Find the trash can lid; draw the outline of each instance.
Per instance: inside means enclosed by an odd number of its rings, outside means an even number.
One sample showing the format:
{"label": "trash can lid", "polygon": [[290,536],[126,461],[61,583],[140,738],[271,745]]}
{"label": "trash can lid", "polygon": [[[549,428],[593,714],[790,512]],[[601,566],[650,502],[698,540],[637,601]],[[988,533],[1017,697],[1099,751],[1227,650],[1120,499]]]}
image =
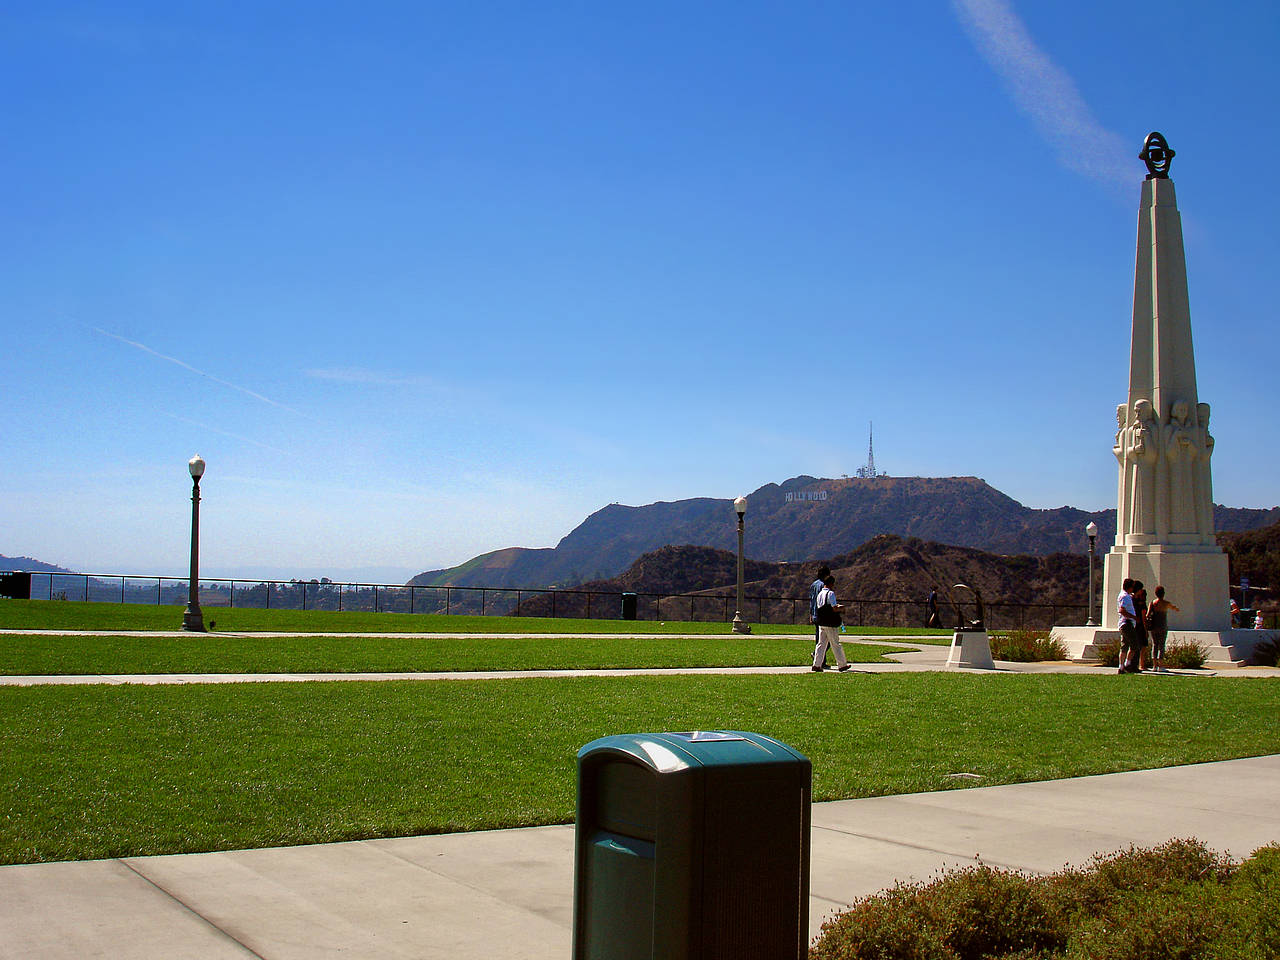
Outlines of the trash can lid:
{"label": "trash can lid", "polygon": [[581,747],[577,755],[578,761],[601,754],[624,755],[659,772],[672,772],[694,767],[755,765],[759,764],[809,762],[803,754],[778,740],[760,734],[742,731],[718,730],[613,735],[595,740]]}

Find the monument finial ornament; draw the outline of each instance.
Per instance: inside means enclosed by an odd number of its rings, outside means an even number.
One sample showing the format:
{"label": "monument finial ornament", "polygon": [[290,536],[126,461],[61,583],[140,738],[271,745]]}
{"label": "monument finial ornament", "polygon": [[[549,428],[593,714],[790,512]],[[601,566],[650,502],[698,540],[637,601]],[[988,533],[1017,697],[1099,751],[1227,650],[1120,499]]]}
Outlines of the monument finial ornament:
{"label": "monument finial ornament", "polygon": [[1168,179],[1172,159],[1175,155],[1175,151],[1169,147],[1167,142],[1161,133],[1153,131],[1145,139],[1143,148],[1138,157],[1144,161],[1149,172],[1146,179]]}

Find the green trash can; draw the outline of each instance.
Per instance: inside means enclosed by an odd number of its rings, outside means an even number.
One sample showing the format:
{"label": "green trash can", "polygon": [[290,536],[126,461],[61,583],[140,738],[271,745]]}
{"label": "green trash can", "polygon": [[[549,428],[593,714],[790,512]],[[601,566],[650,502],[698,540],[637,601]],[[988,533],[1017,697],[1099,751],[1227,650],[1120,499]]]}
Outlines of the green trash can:
{"label": "green trash can", "polygon": [[573,960],[802,960],[807,954],[811,796],[811,763],[804,755],[777,740],[756,733],[732,731],[613,735],[589,743],[578,751],[578,786],[575,860]]}
{"label": "green trash can", "polygon": [[637,594],[630,592],[623,592],[622,597],[621,619],[634,622],[637,618]]}

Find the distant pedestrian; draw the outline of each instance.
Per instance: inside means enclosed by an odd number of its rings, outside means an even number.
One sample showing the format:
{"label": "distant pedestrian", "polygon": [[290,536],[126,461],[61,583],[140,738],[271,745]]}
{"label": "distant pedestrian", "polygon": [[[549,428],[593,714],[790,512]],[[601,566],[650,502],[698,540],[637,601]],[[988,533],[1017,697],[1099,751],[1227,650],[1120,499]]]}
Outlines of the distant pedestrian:
{"label": "distant pedestrian", "polygon": [[815,650],[820,640],[820,636],[817,619],[818,597],[824,587],[824,580],[832,574],[827,564],[823,564],[819,567],[816,578],[810,586],[810,623],[814,626]]}
{"label": "distant pedestrian", "polygon": [[1234,628],[1240,626],[1240,622],[1241,608],[1234,598],[1229,599],[1230,626]]}
{"label": "distant pedestrian", "polygon": [[[1134,587],[1134,580],[1125,577],[1116,601],[1121,638],[1117,673],[1136,672],[1137,628],[1137,615],[1132,594]],[[1134,657],[1135,669],[1130,669],[1130,654]]]}
{"label": "distant pedestrian", "polygon": [[829,573],[823,580],[823,588],[816,597],[815,620],[818,626],[819,639],[816,646],[811,671],[818,672],[825,670],[826,653],[829,646],[834,650],[839,672],[849,671],[850,667],[839,637],[839,631],[843,621],[841,614],[843,607],[838,603],[834,589],[834,579]]}
{"label": "distant pedestrian", "polygon": [[937,604],[937,595],[936,590],[931,590],[926,601],[926,621],[925,626],[931,628],[941,628],[941,622]]}
{"label": "distant pedestrian", "polygon": [[1170,609],[1178,613],[1181,609],[1165,598],[1165,590],[1163,586],[1157,586],[1155,590],[1155,599],[1149,608],[1147,616],[1148,631],[1151,639],[1151,652],[1152,664],[1156,672],[1164,672],[1164,662],[1168,629],[1167,622],[1167,614]]}
{"label": "distant pedestrian", "polygon": [[1260,630],[1265,629],[1263,612],[1259,609],[1255,615],[1253,627],[1256,630]]}

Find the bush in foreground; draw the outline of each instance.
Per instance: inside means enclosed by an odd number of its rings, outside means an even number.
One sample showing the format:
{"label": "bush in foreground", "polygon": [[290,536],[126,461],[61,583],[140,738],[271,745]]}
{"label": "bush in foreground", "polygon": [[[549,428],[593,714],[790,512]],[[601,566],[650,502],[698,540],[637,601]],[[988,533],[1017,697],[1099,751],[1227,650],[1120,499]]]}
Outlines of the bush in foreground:
{"label": "bush in foreground", "polygon": [[1234,960],[1280,958],[1280,844],[1261,848],[1239,866],[1194,840],[1174,840],[1150,850],[1134,849],[1094,859],[1083,868],[1069,868],[1047,877],[1031,877],[982,865],[949,873],[927,884],[902,885],[856,902],[845,912],[826,922],[809,955],[812,960],[1147,960]]}
{"label": "bush in foreground", "polygon": [[1100,666],[1118,667],[1120,654],[1120,645],[1118,640],[1105,640],[1095,645]]}
{"label": "bush in foreground", "polygon": [[1069,657],[1065,647],[1061,642],[1050,637],[1049,631],[1020,630],[991,634],[990,639],[991,651],[994,659],[1012,662],[1034,662],[1067,660]]}
{"label": "bush in foreground", "polygon": [[1166,652],[1165,663],[1171,667],[1185,669],[1199,669],[1203,667],[1207,659],[1208,651],[1204,645],[1195,641],[1174,641],[1169,643]]}

